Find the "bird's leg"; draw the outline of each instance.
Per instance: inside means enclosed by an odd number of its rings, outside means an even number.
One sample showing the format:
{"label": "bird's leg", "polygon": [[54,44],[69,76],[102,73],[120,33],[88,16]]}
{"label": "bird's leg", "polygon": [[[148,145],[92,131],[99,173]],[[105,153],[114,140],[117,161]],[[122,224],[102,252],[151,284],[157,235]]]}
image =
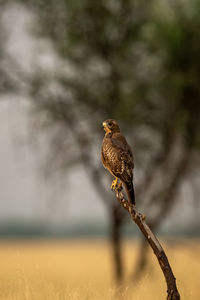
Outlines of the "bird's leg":
{"label": "bird's leg", "polygon": [[116,187],[118,183],[118,179],[116,176],[111,185],[111,190],[115,190]]}
{"label": "bird's leg", "polygon": [[118,182],[118,178],[116,177],[113,181],[111,185],[111,189],[114,190],[117,188],[115,187],[121,187],[122,183],[120,182]]}

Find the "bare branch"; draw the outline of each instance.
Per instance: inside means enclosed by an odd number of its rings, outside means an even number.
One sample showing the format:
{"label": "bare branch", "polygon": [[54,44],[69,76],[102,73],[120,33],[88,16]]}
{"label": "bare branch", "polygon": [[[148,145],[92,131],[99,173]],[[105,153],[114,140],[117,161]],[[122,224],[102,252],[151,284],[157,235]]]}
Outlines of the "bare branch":
{"label": "bare branch", "polygon": [[116,197],[119,202],[122,206],[122,207],[128,211],[131,216],[132,220],[136,223],[142,233],[148,242],[153,251],[157,258],[165,278],[167,286],[167,300],[180,300],[180,296],[176,285],[176,278],[175,278],[167,257],[161,245],[145,221],[145,216],[135,210],[135,209],[124,197],[121,187],[117,187],[115,191]]}
{"label": "bare branch", "polygon": [[[149,218],[149,224],[152,230],[155,232],[168,214],[169,214],[173,207],[176,202],[177,193],[184,178],[187,173],[190,161],[192,156],[190,147],[182,147],[182,151],[181,156],[179,160],[176,164],[174,168],[176,172],[171,172],[169,176],[169,172],[165,172],[167,165],[173,159],[169,155],[169,151],[165,159],[161,161],[162,165],[158,167],[162,168],[162,172],[163,176],[166,176],[165,182],[167,182],[167,177],[171,177],[170,178],[170,182],[168,185],[164,186],[162,190],[160,191],[155,190],[147,204],[148,206],[147,210],[155,204],[159,208],[155,216]],[[139,252],[139,256],[137,260],[137,264],[135,268],[134,274],[132,277],[135,279],[140,277],[146,266],[148,261],[147,252],[148,249],[144,239],[142,239],[140,246]],[[155,177],[155,173],[153,176]]]}

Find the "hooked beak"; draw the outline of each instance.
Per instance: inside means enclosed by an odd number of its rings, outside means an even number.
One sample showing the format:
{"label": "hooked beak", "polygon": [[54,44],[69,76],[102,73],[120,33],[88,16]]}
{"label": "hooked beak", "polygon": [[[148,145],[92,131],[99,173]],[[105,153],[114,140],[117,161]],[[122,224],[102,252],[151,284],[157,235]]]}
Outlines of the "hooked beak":
{"label": "hooked beak", "polygon": [[108,127],[106,122],[104,121],[102,124],[103,128],[106,133],[110,132],[109,128]]}
{"label": "hooked beak", "polygon": [[106,122],[103,122],[102,125],[103,128],[106,133],[106,131],[107,126]]}

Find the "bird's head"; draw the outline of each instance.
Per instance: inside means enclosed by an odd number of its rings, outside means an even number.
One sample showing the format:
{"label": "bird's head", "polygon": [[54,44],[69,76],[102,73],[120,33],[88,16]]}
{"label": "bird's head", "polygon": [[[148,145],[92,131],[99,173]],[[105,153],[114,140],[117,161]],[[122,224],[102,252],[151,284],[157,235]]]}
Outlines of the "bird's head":
{"label": "bird's head", "polygon": [[111,119],[107,119],[109,120],[105,120],[102,124],[103,124],[103,127],[106,133],[109,133],[120,132],[120,129],[118,124],[115,120]]}

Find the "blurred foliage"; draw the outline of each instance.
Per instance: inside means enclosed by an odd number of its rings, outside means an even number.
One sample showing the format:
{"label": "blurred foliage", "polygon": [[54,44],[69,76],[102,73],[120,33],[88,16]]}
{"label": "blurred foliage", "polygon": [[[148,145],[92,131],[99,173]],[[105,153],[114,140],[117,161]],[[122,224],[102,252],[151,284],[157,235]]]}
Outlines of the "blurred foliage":
{"label": "blurred foliage", "polygon": [[[68,110],[69,98],[76,103],[81,114],[88,122],[88,116],[91,117],[92,126],[99,126],[95,122],[111,117],[119,120],[128,132],[132,131],[137,132],[138,126],[146,126],[161,138],[160,145],[166,146],[171,131],[178,131],[186,144],[195,147],[200,147],[199,133],[200,129],[199,72],[200,72],[199,31],[200,22],[199,17],[200,1],[185,1],[177,0],[172,3],[155,1],[118,0],[120,1],[107,0],[95,2],[91,0],[80,0],[76,1],[64,0],[58,1],[30,0],[24,2],[31,10],[36,12],[37,24],[36,33],[50,39],[57,54],[63,61],[63,70],[58,70],[53,79],[59,86],[65,95],[62,94],[62,110]],[[41,107],[49,111],[51,117],[58,119],[65,117],[57,110],[59,101],[47,92],[47,99],[42,99],[40,92],[44,92],[44,86],[48,91],[51,74],[37,73],[32,84],[32,91],[34,96],[37,94]]]}
{"label": "blurred foliage", "polygon": [[[150,2],[147,6],[145,1],[121,1],[117,2],[111,1],[100,1],[97,3],[93,1],[60,1],[56,3],[53,1],[47,3],[44,1],[34,1],[30,2],[37,11],[39,19],[39,33],[46,36],[51,39],[59,56],[63,58],[69,63],[69,67],[72,73],[70,76],[59,76],[59,83],[66,89],[71,91],[73,95],[73,100],[78,101],[81,106],[87,110],[86,115],[89,112],[97,114],[101,119],[111,116],[120,120],[131,123],[136,119],[144,120],[145,116],[135,113],[135,106],[141,107],[140,101],[142,97],[137,97],[137,94],[143,94],[143,82],[148,81],[148,75],[145,75],[146,78],[141,78],[141,82],[137,79],[139,75],[136,69],[140,68],[138,60],[141,60],[138,49],[145,47],[141,39],[135,50],[134,48],[140,39],[141,28],[147,20],[147,13]],[[146,108],[151,109],[152,104],[147,102]]]}
{"label": "blurred foliage", "polygon": [[164,67],[164,75],[160,83],[162,89],[162,93],[166,101],[170,102],[170,109],[172,112],[176,110],[176,117],[173,121],[176,128],[181,132],[185,139],[186,143],[194,147],[199,147],[200,119],[200,89],[199,85],[200,71],[200,45],[199,41],[200,35],[199,31],[200,27],[200,21],[199,17],[200,9],[200,0],[193,1],[175,1],[171,6],[171,14],[168,18],[163,11],[156,19],[154,26],[154,39],[151,40],[151,44],[153,48],[165,52]]}

